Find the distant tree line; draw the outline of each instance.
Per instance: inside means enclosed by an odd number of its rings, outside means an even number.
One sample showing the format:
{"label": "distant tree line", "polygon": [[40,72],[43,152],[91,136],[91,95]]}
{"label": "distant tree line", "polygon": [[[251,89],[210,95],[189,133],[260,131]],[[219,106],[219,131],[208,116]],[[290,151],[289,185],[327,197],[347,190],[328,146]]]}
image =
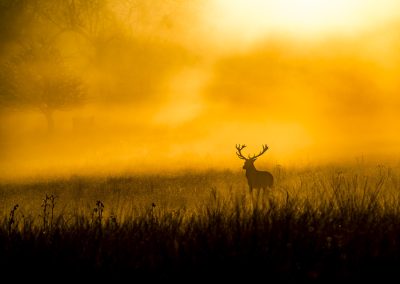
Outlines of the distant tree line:
{"label": "distant tree line", "polygon": [[[5,109],[31,109],[41,112],[46,119],[49,131],[54,128],[54,111],[66,110],[84,103],[91,99],[98,102],[115,103],[125,102],[140,103],[147,102],[157,94],[157,87],[171,71],[187,60],[188,52],[177,43],[154,36],[154,30],[170,29],[174,20],[170,14],[177,5],[182,7],[186,4],[173,1],[167,1],[170,6],[152,1],[153,6],[145,1],[74,0],[0,0],[0,108]],[[152,34],[143,35],[143,28],[153,25]],[[147,20],[140,23],[138,14],[147,16]]]}

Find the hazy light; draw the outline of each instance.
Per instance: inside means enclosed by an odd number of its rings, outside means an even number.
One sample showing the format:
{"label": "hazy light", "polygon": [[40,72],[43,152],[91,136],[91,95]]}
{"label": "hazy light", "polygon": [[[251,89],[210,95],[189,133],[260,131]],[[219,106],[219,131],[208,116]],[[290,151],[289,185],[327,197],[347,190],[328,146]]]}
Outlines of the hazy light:
{"label": "hazy light", "polygon": [[[268,144],[269,150],[258,163],[261,168],[286,163],[350,160],[362,155],[389,156],[396,159],[400,152],[400,137],[397,130],[400,122],[400,85],[398,80],[400,72],[400,1],[388,0],[283,0],[129,1],[109,0],[112,10],[107,10],[107,17],[98,17],[84,8],[76,19],[80,29],[65,32],[48,22],[31,25],[32,31],[25,28],[25,22],[16,21],[17,39],[0,45],[0,75],[15,74],[5,68],[25,46],[29,47],[32,39],[41,44],[46,36],[50,37],[67,69],[82,80],[88,95],[84,101],[72,107],[54,110],[54,133],[49,133],[45,116],[38,110],[43,104],[36,104],[34,108],[23,105],[14,109],[0,109],[0,178],[54,174],[140,172],[173,170],[185,168],[230,168],[241,170],[242,163],[235,155],[235,144],[247,144],[249,153],[258,152],[262,144]],[[40,99],[43,80],[34,77],[45,59],[14,67],[20,79],[17,85],[26,95],[31,93],[33,83],[37,83],[35,94]],[[43,76],[50,78],[59,68],[54,63]],[[61,10],[52,20],[62,19],[65,11]],[[29,6],[30,1],[19,1]],[[65,5],[76,2],[62,1]],[[41,55],[43,48],[36,51]]]}
{"label": "hazy light", "polygon": [[373,27],[394,19],[395,17],[400,15],[400,2],[393,0],[384,0],[379,2],[371,0],[283,0],[276,1],[267,0],[215,0],[213,3],[214,14],[210,17],[206,17],[206,21],[210,21],[215,24],[215,28],[218,34],[224,34],[239,41],[253,41],[271,35],[286,36],[302,38],[307,37],[326,36],[330,34],[353,34],[367,27]]}

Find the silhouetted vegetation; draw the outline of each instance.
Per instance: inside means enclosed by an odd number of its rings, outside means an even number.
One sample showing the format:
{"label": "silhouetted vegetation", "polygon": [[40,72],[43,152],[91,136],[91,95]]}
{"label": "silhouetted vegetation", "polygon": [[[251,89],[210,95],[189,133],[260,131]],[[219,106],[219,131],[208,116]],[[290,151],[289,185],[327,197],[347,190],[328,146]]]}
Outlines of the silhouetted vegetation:
{"label": "silhouetted vegetation", "polygon": [[1,84],[0,97],[2,105],[12,108],[18,109],[26,107],[39,111],[45,116],[49,132],[54,129],[54,122],[53,115],[54,111],[66,109],[82,104],[84,102],[85,92],[83,81],[78,77],[71,74],[67,69],[59,51],[50,43],[45,41],[40,41],[36,42],[26,42],[27,46],[23,49],[0,69],[0,80]]}
{"label": "silhouetted vegetation", "polygon": [[154,103],[152,99],[159,99],[160,85],[179,67],[193,60],[191,53],[180,43],[172,39],[165,40],[163,21],[168,21],[171,31],[182,19],[174,19],[170,16],[175,12],[183,15],[191,7],[187,4],[170,1],[152,3],[156,6],[148,6],[148,1],[113,1],[107,0],[85,1],[80,0],[64,1],[47,1],[1,0],[0,8],[0,114],[6,110],[16,110],[20,111],[35,110],[45,115],[49,131],[55,127],[54,112],[83,106],[89,102],[97,104],[121,104]]}
{"label": "silhouetted vegetation", "polygon": [[289,282],[321,280],[325,282],[398,278],[397,271],[400,260],[400,204],[398,168],[357,166],[349,167],[332,167],[289,169],[278,167],[272,171],[278,182],[272,192],[249,195],[242,172],[220,172],[188,173],[176,176],[122,176],[90,178],[74,177],[69,179],[15,184],[2,184],[0,192],[4,217],[0,227],[0,264],[5,275],[24,270],[24,276],[62,275],[63,279],[77,277],[95,280],[114,280],[127,276],[132,283],[142,278],[148,281],[169,280],[194,282],[208,280],[279,280]]}

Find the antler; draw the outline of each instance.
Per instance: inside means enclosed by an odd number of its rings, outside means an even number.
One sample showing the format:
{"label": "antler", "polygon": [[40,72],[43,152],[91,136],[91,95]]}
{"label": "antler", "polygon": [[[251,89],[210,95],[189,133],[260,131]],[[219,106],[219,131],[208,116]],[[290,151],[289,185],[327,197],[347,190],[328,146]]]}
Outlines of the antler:
{"label": "antler", "polygon": [[263,149],[258,155],[254,155],[250,158],[254,160],[263,154],[268,150],[268,146],[265,144],[263,145]]}
{"label": "antler", "polygon": [[246,147],[246,146],[244,143],[243,145],[237,144],[236,147],[237,151],[236,153],[240,159],[249,160],[243,156],[241,152],[242,149]]}

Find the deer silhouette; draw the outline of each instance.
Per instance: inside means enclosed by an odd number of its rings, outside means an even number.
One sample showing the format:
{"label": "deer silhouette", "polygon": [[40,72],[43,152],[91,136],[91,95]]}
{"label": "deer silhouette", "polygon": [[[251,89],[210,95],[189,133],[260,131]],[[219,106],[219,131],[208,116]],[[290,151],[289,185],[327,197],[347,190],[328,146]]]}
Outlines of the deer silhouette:
{"label": "deer silhouette", "polygon": [[254,163],[256,159],[265,153],[268,149],[268,145],[263,145],[263,149],[259,154],[251,156],[249,154],[248,158],[244,157],[241,152],[247,145],[242,145],[238,144],[236,147],[237,151],[236,153],[239,158],[245,160],[243,167],[246,171],[246,177],[248,181],[249,189],[250,193],[252,193],[253,188],[264,189],[272,187],[274,181],[273,177],[271,173],[267,171],[260,171],[255,168]]}

